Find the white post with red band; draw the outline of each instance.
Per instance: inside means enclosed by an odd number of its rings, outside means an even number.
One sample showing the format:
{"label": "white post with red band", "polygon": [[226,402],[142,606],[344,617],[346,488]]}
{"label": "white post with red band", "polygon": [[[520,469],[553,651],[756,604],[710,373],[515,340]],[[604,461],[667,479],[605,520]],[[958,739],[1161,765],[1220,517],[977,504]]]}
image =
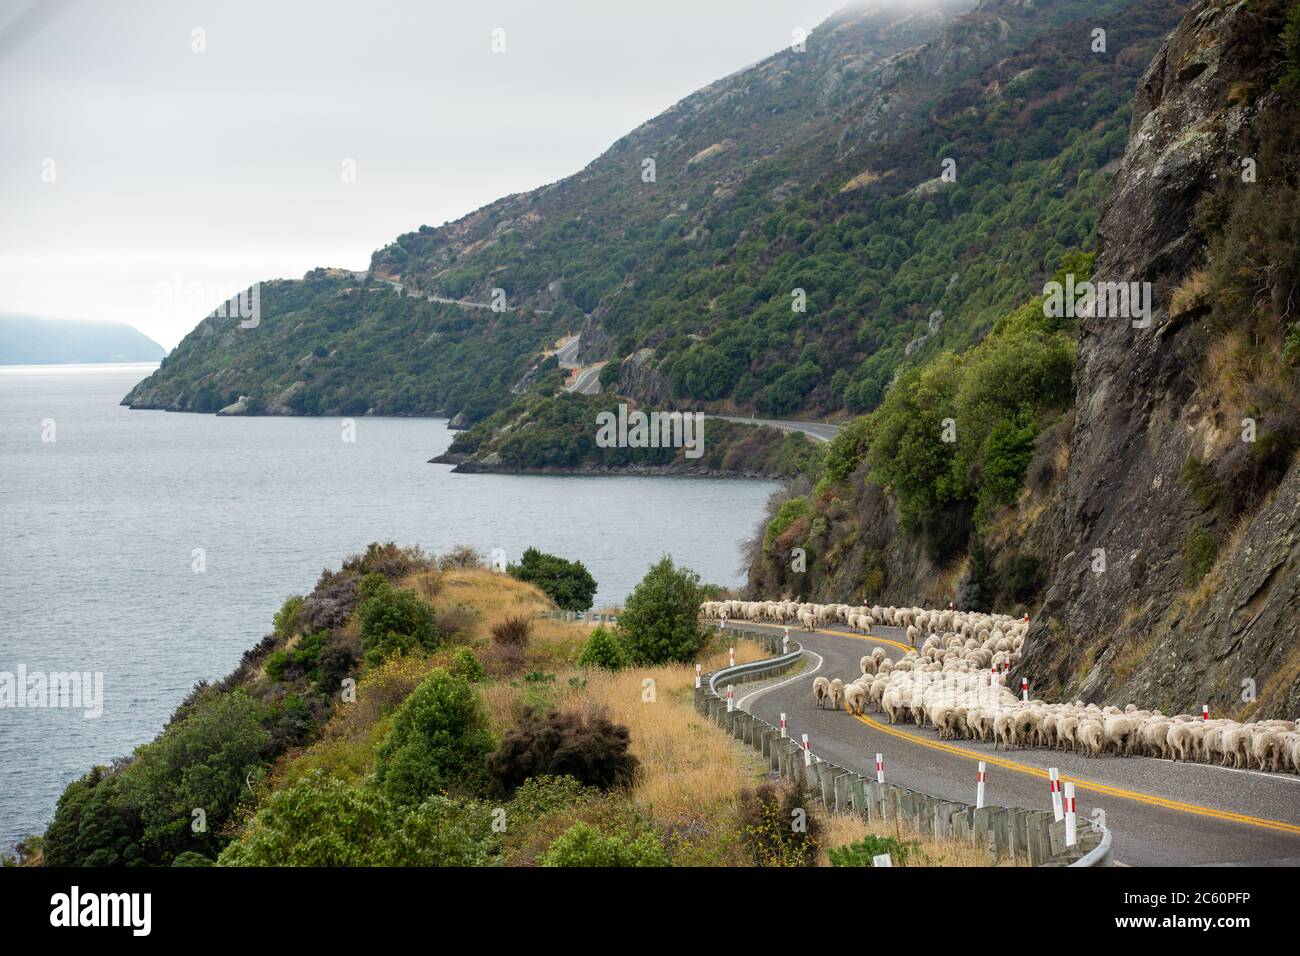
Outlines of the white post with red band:
{"label": "white post with red band", "polygon": [[884,783],[883,755],[880,753],[876,753],[876,767],[877,781],[880,785]]}
{"label": "white post with red band", "polygon": [[1026,702],[1029,700],[1028,680],[1027,677],[1022,677],[1021,685],[1022,695],[1022,700]]}
{"label": "white post with red band", "polygon": [[696,662],[695,669],[695,688],[699,689],[702,685],[702,665]]}
{"label": "white post with red band", "polygon": [[985,761],[980,761],[978,765],[976,805],[976,809],[984,808],[985,792],[986,772]]}
{"label": "white post with red band", "polygon": [[726,691],[727,711],[731,713],[734,709],[734,694],[733,685],[728,685]]}
{"label": "white post with red band", "polygon": [[1209,721],[1209,709],[1208,704],[1202,704],[1202,711],[1203,721]]}
{"label": "white post with red band", "polygon": [[1049,770],[1049,783],[1054,816],[1056,822],[1060,822],[1063,818],[1063,807],[1061,791],[1061,786],[1058,768],[1052,767]]}
{"label": "white post with red band", "polygon": [[1077,833],[1075,791],[1074,783],[1066,782],[1064,800],[1065,806],[1066,846],[1077,846]]}
{"label": "white post with red band", "polygon": [[786,713],[782,712],[780,715],[779,730],[780,728],[780,735],[783,739],[788,737],[788,731]]}
{"label": "white post with red band", "polygon": [[807,734],[802,734],[802,745],[804,753],[804,758],[805,766],[811,766],[812,761],[812,757],[809,746],[809,739]]}
{"label": "white post with red band", "polygon": [[735,667],[735,650],[734,645],[729,648],[729,666]]}

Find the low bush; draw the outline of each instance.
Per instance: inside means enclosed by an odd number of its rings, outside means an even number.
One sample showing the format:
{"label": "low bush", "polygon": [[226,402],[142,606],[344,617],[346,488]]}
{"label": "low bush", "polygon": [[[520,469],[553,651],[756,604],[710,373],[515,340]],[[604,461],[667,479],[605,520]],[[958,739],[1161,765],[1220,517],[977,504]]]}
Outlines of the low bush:
{"label": "low bush", "polygon": [[894,837],[869,834],[859,841],[840,847],[833,847],[828,850],[828,856],[832,866],[847,867],[867,867],[874,866],[873,857],[889,854],[893,866],[907,866],[913,862],[919,862],[923,857],[919,841],[902,841]]}
{"label": "low bush", "polygon": [[529,778],[541,776],[570,776],[582,784],[605,790],[629,786],[635,777],[639,762],[629,751],[629,733],[626,727],[614,724],[602,713],[584,714],[577,711],[551,711],[543,715],[530,707],[524,713],[517,726],[505,734],[500,748],[487,759],[488,771],[504,793],[511,794]]}
{"label": "low bush", "polygon": [[591,633],[578,655],[576,663],[580,667],[591,667],[614,671],[620,670],[630,663],[627,654],[614,633],[602,626],[597,626]]}
{"label": "low bush", "polygon": [[822,833],[822,823],[811,811],[812,801],[806,790],[798,786],[779,788],[771,784],[764,784],[753,791],[744,791],[740,801],[740,828],[744,847],[750,864],[756,866],[816,866]]}
{"label": "low bush", "polygon": [[543,867],[661,867],[670,865],[661,842],[653,831],[647,830],[635,837],[626,833],[607,835],[585,823],[576,824],[554,841],[541,860]]}
{"label": "low bush", "polygon": [[367,595],[358,608],[361,630],[361,644],[367,663],[374,664],[393,654],[417,651],[432,651],[438,646],[440,635],[434,610],[419,598],[414,591],[389,587],[385,581],[367,577],[363,582],[361,590]]}

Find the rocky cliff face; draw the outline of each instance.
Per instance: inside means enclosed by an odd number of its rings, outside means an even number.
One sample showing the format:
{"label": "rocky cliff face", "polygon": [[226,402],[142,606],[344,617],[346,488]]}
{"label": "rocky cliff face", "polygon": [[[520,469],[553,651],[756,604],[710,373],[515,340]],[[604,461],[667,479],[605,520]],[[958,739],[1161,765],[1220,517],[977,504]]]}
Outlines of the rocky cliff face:
{"label": "rocky cliff face", "polygon": [[[1284,108],[1270,80],[1282,6],[1204,0],[1192,8],[1147,69],[1136,94],[1129,144],[1101,222],[1094,282],[1151,283],[1154,305],[1147,328],[1122,316],[1083,318],[1076,378],[1077,395],[1068,471],[1056,502],[1041,518],[1054,544],[1047,556],[1054,572],[1019,672],[1068,696],[1186,709],[1202,702],[1222,711],[1294,716],[1300,705],[1300,472],[1295,464],[1264,504],[1229,528],[1188,479],[1189,462],[1217,463],[1257,457],[1263,432],[1283,427],[1276,406],[1259,411],[1259,401],[1239,400],[1212,379],[1213,349],[1250,324],[1254,357],[1277,347],[1246,308],[1228,316],[1229,327],[1213,326],[1210,306],[1194,295],[1215,255],[1204,212],[1213,192],[1231,181],[1232,191],[1262,189],[1275,169],[1258,171],[1259,180],[1239,182],[1245,159],[1262,165],[1267,129]],[[1199,581],[1195,563],[1215,564]]]}

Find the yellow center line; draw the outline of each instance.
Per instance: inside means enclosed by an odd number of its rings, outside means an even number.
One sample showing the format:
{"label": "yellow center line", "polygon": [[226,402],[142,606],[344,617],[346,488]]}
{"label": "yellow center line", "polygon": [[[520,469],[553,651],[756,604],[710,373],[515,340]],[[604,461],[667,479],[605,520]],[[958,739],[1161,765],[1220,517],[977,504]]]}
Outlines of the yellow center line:
{"label": "yellow center line", "polygon": [[[1142,793],[1062,774],[1059,780],[1075,783],[1080,789],[1175,811],[1208,817],[1293,834],[1300,835],[1300,825],[1201,806],[1155,795]],[[1050,775],[1047,770],[1000,757],[959,747],[894,729],[864,715],[853,715],[855,719],[879,731],[915,744],[974,761],[984,760],[988,764],[1047,780]],[[812,633],[841,637],[848,637],[893,646],[906,651],[915,649],[911,645],[866,634],[818,629]],[[773,627],[757,623],[757,627]]]}
{"label": "yellow center line", "polygon": [[[1181,812],[1209,817],[1294,834],[1300,834],[1300,826],[1278,821],[1210,808],[1094,782],[1082,778],[1061,774],[1059,780],[1073,782],[1081,789]],[[971,751],[936,740],[931,740],[892,728],[864,715],[852,715],[859,721],[874,729],[909,742],[973,761],[982,761],[1002,768],[1044,779],[1050,777],[1047,770],[980,752]]]}

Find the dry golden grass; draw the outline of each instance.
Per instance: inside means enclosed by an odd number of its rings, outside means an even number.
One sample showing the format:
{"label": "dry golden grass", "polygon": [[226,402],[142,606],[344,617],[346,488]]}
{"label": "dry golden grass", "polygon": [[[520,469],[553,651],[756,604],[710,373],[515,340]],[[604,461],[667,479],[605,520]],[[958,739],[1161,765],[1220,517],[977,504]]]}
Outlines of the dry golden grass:
{"label": "dry golden grass", "polygon": [[868,835],[891,837],[904,842],[919,841],[922,855],[907,865],[915,867],[950,867],[1027,866],[1029,861],[1018,858],[1014,863],[1006,858],[993,862],[987,849],[961,840],[951,839],[938,840],[921,834],[909,828],[876,823],[867,823],[857,816],[830,814],[825,820],[824,846],[820,854],[819,865],[829,866],[828,848],[844,846],[861,840]]}
{"label": "dry golden grass", "polygon": [[1199,270],[1191,273],[1184,280],[1172,293],[1168,310],[1171,318],[1176,317],[1189,311],[1200,307],[1204,304],[1209,285],[1208,274],[1205,270]]}
{"label": "dry golden grass", "polygon": [[838,192],[843,193],[874,184],[881,179],[880,174],[868,169],[848,180],[841,188]]}
{"label": "dry golden grass", "polygon": [[491,626],[513,616],[523,615],[534,617],[544,611],[554,610],[555,606],[539,588],[506,575],[482,569],[451,569],[437,574],[440,584],[431,600],[426,580],[429,572],[418,572],[400,581],[396,586],[413,590],[440,610],[460,604],[472,608],[478,613],[472,629],[473,636],[479,640],[486,640]]}

